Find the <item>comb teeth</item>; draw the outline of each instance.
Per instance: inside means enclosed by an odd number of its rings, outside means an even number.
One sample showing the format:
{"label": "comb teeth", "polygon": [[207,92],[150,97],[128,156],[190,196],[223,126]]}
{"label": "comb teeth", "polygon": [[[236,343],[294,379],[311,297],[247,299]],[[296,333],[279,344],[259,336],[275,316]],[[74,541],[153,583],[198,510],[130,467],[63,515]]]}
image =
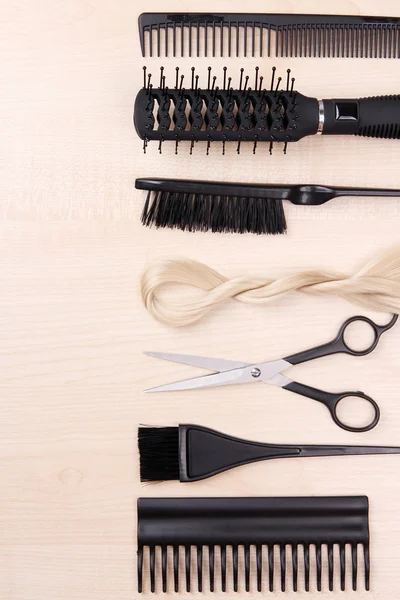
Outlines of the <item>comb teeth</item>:
{"label": "comb teeth", "polygon": [[[307,545],[297,544],[263,545],[236,544],[224,546],[204,545],[178,547],[180,546],[140,546],[138,552],[138,587],[139,593],[149,588],[152,593],[173,591],[177,593],[182,591],[191,592],[241,591],[282,591],[339,590],[346,591],[346,585],[357,591],[359,570],[358,565],[360,551],[357,544],[341,545],[331,543],[315,545],[311,548]],[[362,544],[364,563],[363,569],[365,590],[369,590],[369,559],[368,546]],[[148,563],[149,579],[144,582],[143,566]],[[351,573],[346,574],[346,564],[351,564]],[[299,576],[303,581],[302,586],[298,585]]]}
{"label": "comb teeth", "polygon": [[[359,546],[363,547],[365,589],[369,589],[370,566],[369,559],[368,502],[367,497],[342,497],[314,498],[147,498],[138,500],[138,590],[165,591],[210,591],[273,591],[290,589],[345,590],[346,586],[357,590],[360,553]],[[351,572],[346,573],[347,564],[351,565]],[[298,578],[304,580],[299,587]]]}
{"label": "comb teeth", "polygon": [[275,14],[226,14],[144,13],[139,18],[140,41],[143,56],[163,55],[184,56],[247,56],[305,57],[378,58],[400,58],[400,18],[355,16]]}

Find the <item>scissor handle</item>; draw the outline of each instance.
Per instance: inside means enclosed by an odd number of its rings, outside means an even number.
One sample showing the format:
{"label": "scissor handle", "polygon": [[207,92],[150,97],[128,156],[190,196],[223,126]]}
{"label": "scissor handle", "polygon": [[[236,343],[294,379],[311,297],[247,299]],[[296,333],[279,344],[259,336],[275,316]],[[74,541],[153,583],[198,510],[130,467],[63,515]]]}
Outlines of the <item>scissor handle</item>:
{"label": "scissor handle", "polygon": [[[370,397],[359,391],[355,392],[345,392],[336,394],[325,392],[321,390],[293,381],[283,387],[288,390],[320,402],[325,405],[328,409],[334,422],[341,428],[350,432],[364,432],[369,431],[375,427],[378,423],[380,418],[380,409],[376,402]],[[337,413],[340,402],[349,397],[358,397],[368,402],[374,408],[374,415],[370,423],[366,425],[358,427],[349,425],[341,420]]]}
{"label": "scissor handle", "polygon": [[[382,334],[391,328],[397,322],[398,315],[394,314],[390,322],[384,325],[378,325],[368,317],[362,316],[357,316],[347,319],[340,328],[337,337],[330,342],[305,351],[294,354],[284,359],[293,365],[302,363],[313,359],[337,353],[345,353],[354,356],[363,356],[372,352],[376,347]],[[374,335],[374,339],[366,348],[359,350],[352,349],[345,340],[345,334],[348,327],[355,322],[362,322],[366,323],[372,328]]]}

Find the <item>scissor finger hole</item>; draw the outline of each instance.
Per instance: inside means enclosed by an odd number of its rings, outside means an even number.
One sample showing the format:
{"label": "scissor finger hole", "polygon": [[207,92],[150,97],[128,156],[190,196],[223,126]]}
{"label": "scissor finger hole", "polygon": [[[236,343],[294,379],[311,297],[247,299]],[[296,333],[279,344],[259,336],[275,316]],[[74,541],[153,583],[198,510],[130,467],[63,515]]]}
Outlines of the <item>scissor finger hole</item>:
{"label": "scissor finger hole", "polygon": [[340,422],[348,427],[361,428],[366,427],[374,421],[376,415],[374,405],[366,400],[357,396],[346,396],[337,403],[336,408],[336,415]]}
{"label": "scissor finger hole", "polygon": [[351,351],[358,352],[362,352],[371,348],[375,344],[376,334],[374,329],[368,322],[358,320],[350,323],[345,329],[343,334],[343,338],[346,345]]}

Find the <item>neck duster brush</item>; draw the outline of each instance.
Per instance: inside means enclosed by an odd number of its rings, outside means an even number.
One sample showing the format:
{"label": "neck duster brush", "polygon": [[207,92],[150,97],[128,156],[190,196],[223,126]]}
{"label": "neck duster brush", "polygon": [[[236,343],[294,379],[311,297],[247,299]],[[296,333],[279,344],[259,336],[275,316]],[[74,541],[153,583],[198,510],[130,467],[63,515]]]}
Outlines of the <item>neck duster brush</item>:
{"label": "neck duster brush", "polygon": [[183,482],[199,481],[239,466],[255,462],[276,458],[384,454],[400,454],[400,447],[364,446],[332,445],[294,445],[266,444],[240,439],[206,428],[195,425],[181,425],[177,427],[163,427],[159,428],[147,427],[139,428],[138,434],[141,482],[175,480]]}
{"label": "neck duster brush", "polygon": [[295,205],[308,206],[319,206],[334,198],[350,196],[400,197],[400,191],[395,189],[351,188],[317,185],[291,185],[231,183],[150,178],[136,179],[135,188],[148,191],[141,218],[142,224],[149,227],[178,229],[188,231],[270,234],[281,234],[287,231],[283,200],[288,201]]}
{"label": "neck duster brush", "polygon": [[270,153],[275,142],[282,142],[285,154],[288,143],[298,141],[306,136],[318,134],[329,135],[355,135],[378,138],[400,138],[400,95],[381,96],[357,99],[328,99],[320,100],[302,95],[294,87],[295,79],[290,77],[290,68],[286,74],[286,86],[281,87],[282,77],[275,78],[277,68],[273,67],[269,88],[265,88],[257,66],[253,87],[250,87],[249,76],[244,76],[244,68],[240,72],[240,83],[238,89],[233,88],[224,66],[223,85],[219,88],[209,66],[207,86],[201,90],[198,77],[193,66],[190,88],[184,88],[184,75],[179,76],[179,67],[176,68],[175,87],[168,88],[161,66],[159,86],[154,88],[144,67],[144,87],[137,95],[134,111],[134,121],[137,133],[144,142],[144,152],[150,140],[158,140],[160,153],[163,142],[174,141],[176,154],[181,141],[190,141],[190,154],[196,142],[206,142],[206,154],[210,151],[211,142],[221,142],[223,154],[226,142],[235,142],[239,154],[242,142],[252,142],[254,154],[259,143],[268,141]]}

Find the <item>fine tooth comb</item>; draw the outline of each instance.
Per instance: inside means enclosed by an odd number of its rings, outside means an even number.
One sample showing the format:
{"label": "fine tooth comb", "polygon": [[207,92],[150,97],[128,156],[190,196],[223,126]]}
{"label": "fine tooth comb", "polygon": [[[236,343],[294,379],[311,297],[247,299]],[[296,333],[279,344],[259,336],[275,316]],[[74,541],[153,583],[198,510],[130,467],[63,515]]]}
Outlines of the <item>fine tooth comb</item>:
{"label": "fine tooth comb", "polygon": [[400,45],[399,41],[400,17],[358,16],[347,15],[238,13],[144,13],[139,16],[139,30],[142,55],[157,55],[190,56],[227,56],[238,55],[290,57],[400,58]]}
{"label": "fine tooth comb", "polygon": [[167,228],[191,231],[201,231],[266,234],[283,234],[287,229],[283,200],[287,200],[295,205],[310,206],[321,205],[334,198],[346,196],[400,197],[400,190],[372,188],[351,188],[317,185],[302,185],[250,184],[151,178],[136,179],[135,188],[148,191],[141,218],[142,224],[148,227]]}
{"label": "fine tooth comb", "polygon": [[282,77],[275,78],[277,68],[273,67],[268,91],[263,85],[263,79],[256,66],[253,89],[250,85],[248,77],[241,68],[239,88],[234,90],[231,85],[232,78],[227,76],[227,66],[223,70],[223,80],[221,88],[216,85],[217,77],[212,75],[210,66],[205,90],[199,87],[199,77],[192,66],[190,88],[183,87],[184,75],[179,76],[179,67],[176,68],[175,87],[169,88],[166,84],[163,66],[160,71],[159,87],[155,88],[151,82],[151,76],[144,66],[144,85],[137,95],[134,110],[134,123],[138,136],[144,141],[143,148],[145,153],[149,141],[158,140],[161,154],[163,141],[174,141],[176,155],[180,141],[190,141],[190,155],[197,141],[207,142],[206,153],[210,151],[211,142],[221,142],[224,155],[226,142],[235,142],[239,154],[242,142],[252,142],[254,154],[259,142],[269,142],[269,149],[271,154],[274,142],[282,142],[284,154],[289,142],[295,142],[307,136],[318,134],[329,135],[356,135],[366,137],[400,139],[400,95],[393,95],[354,99],[326,99],[320,100],[302,95],[294,88],[295,78],[290,76],[292,71],[287,68],[285,89],[281,89]]}
{"label": "fine tooth comb", "polygon": [[[180,591],[180,549],[184,550],[186,591],[191,592],[191,570],[193,554],[195,553],[198,591],[202,593],[204,574],[211,593],[219,586],[224,592],[232,587],[236,593],[242,585],[242,574],[244,570],[244,588],[248,593],[252,588],[261,593],[264,586],[264,577],[268,571],[268,590],[273,592],[275,580],[279,577],[281,591],[286,590],[287,566],[291,562],[293,592],[298,592],[298,575],[303,575],[305,591],[310,589],[310,563],[315,561],[316,587],[321,592],[323,577],[330,592],[334,590],[335,556],[339,555],[337,580],[343,592],[346,585],[346,556],[350,551],[352,588],[357,590],[359,545],[363,548],[365,590],[369,590],[370,582],[369,538],[369,505],[367,496],[332,497],[295,497],[267,498],[259,497],[231,498],[138,498],[138,591],[143,592],[144,571],[149,571],[151,592],[156,592],[156,574],[161,570],[162,591]],[[279,555],[280,565],[274,573],[274,553]],[[215,561],[220,556],[220,569],[216,572]],[[203,558],[208,558],[208,568],[205,574]],[[161,566],[156,559],[159,548],[161,552]],[[226,574],[232,570],[232,584]],[[327,566],[322,564],[327,553]],[[172,548],[172,557],[167,551]],[[251,564],[253,555],[255,566]]]}

